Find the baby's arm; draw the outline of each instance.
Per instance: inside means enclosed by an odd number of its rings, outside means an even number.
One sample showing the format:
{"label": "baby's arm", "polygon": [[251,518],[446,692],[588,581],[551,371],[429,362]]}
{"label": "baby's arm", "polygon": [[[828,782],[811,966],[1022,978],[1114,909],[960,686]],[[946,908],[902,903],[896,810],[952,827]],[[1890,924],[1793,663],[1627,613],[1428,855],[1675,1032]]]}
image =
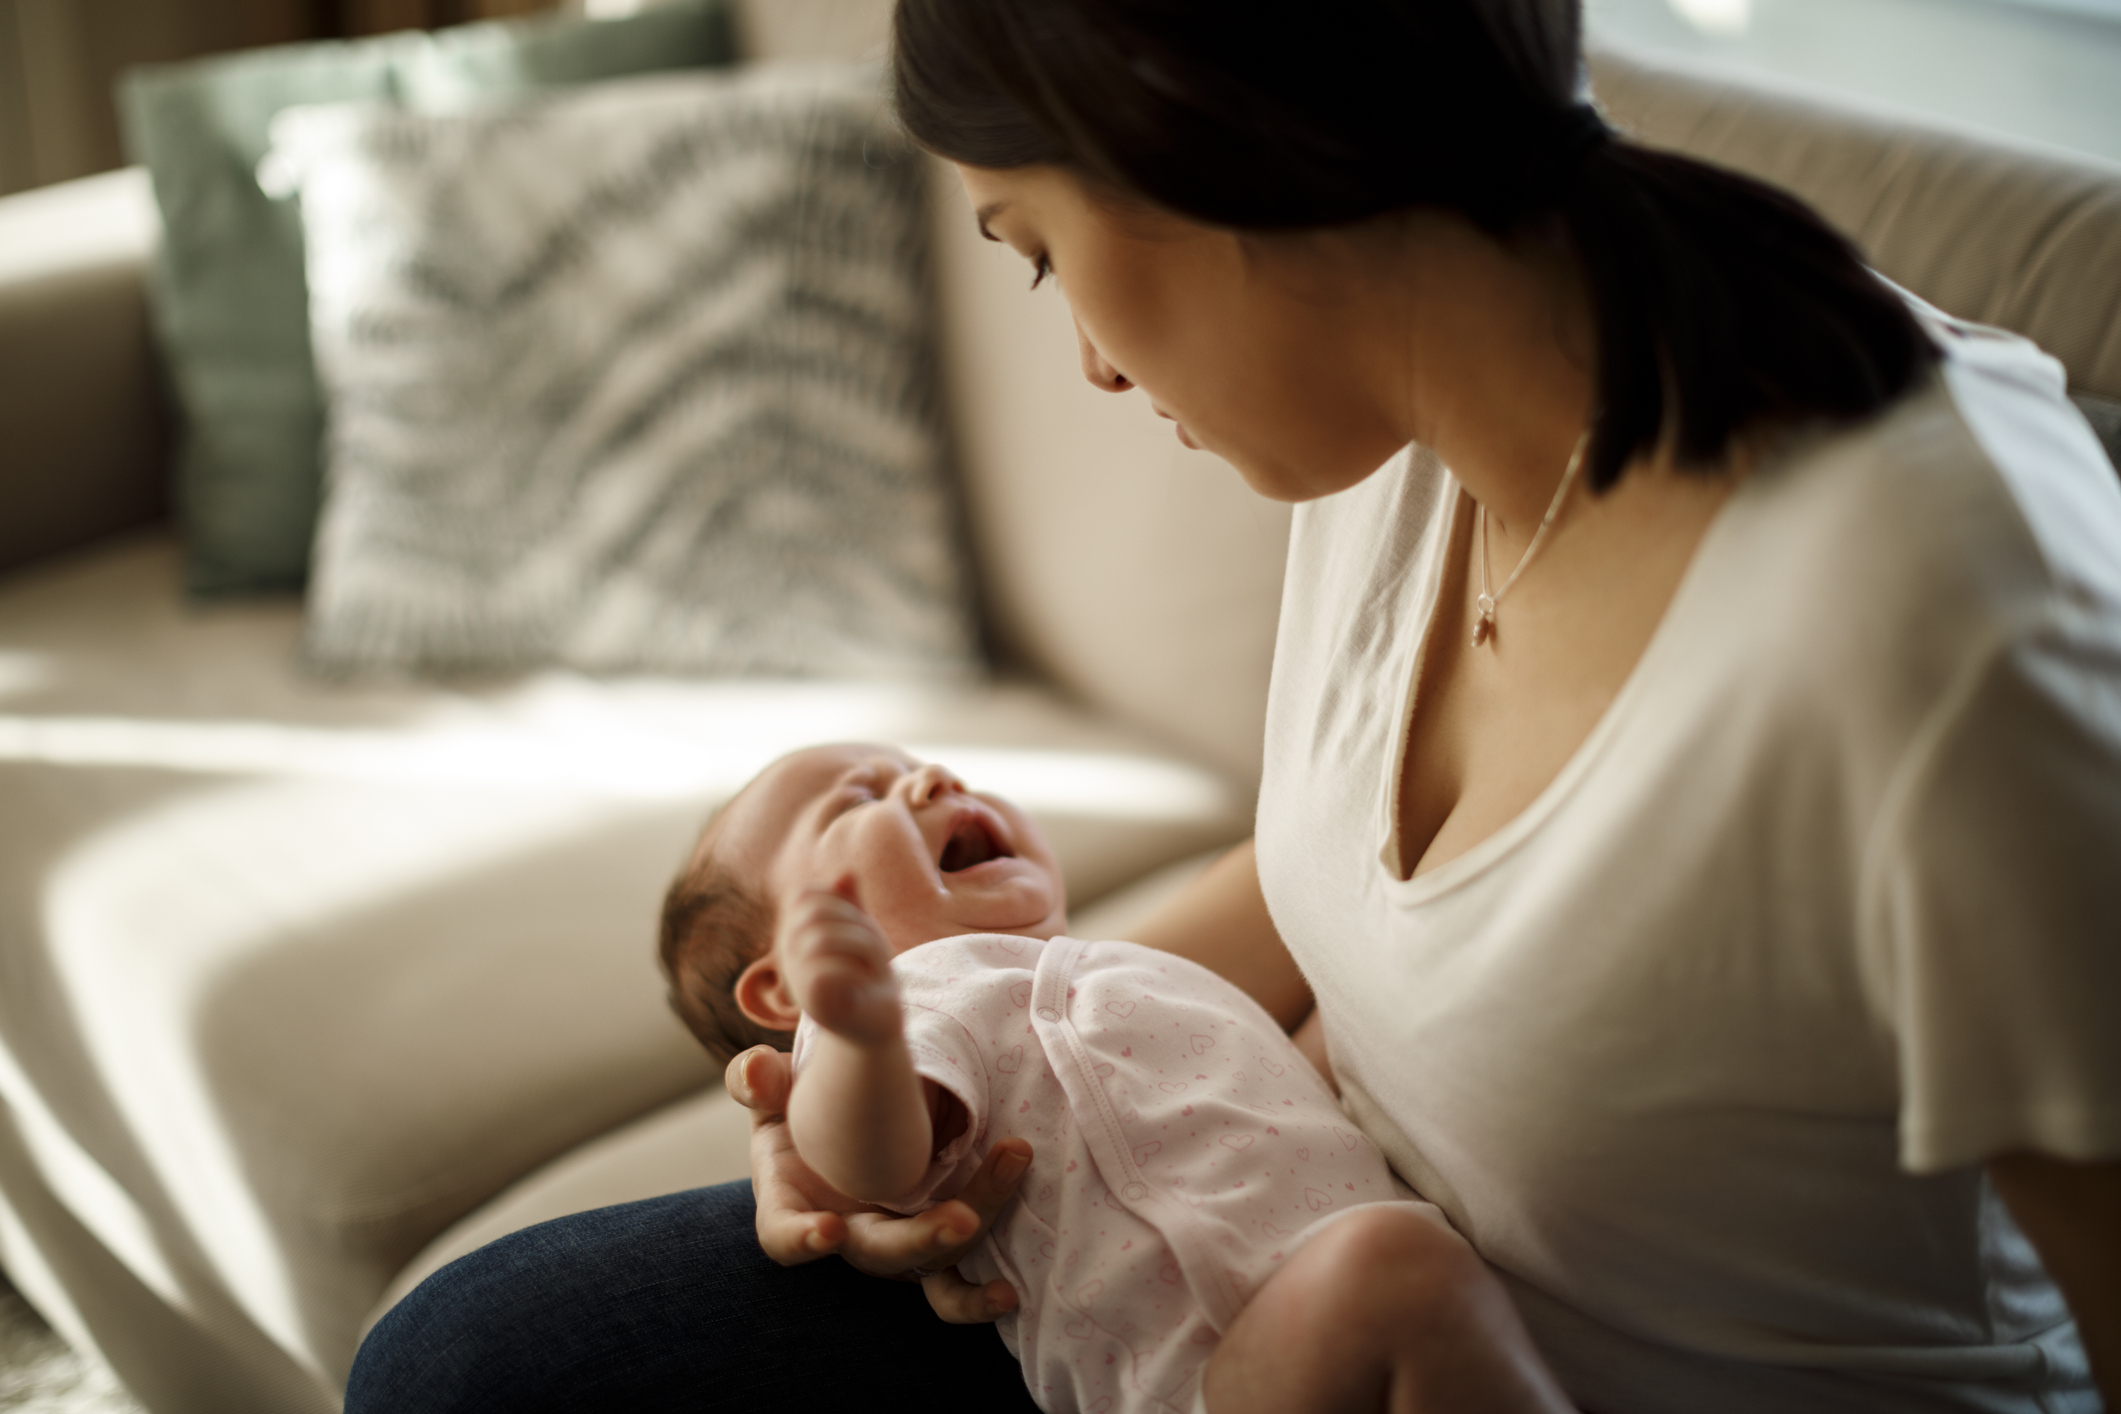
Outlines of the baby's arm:
{"label": "baby's arm", "polygon": [[898,990],[890,968],[891,949],[876,925],[855,903],[836,893],[806,893],[783,924],[784,967],[795,1001],[820,1029],[790,1096],[787,1111],[791,1139],[804,1162],[841,1193],[864,1202],[883,1204],[910,1194],[928,1170],[936,1145],[936,1087],[916,1074],[905,1041]]}

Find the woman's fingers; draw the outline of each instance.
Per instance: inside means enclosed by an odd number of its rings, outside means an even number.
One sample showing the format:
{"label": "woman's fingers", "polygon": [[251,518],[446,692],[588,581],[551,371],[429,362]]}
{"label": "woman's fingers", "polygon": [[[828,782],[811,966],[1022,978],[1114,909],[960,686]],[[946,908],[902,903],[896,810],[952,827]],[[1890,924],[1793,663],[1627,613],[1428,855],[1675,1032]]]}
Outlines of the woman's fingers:
{"label": "woman's fingers", "polygon": [[765,1130],[754,1130],[752,1157],[756,1233],[762,1249],[773,1261],[785,1266],[799,1265],[840,1250],[850,1233],[845,1215],[818,1207],[810,1190],[820,1182],[785,1140],[785,1124],[774,1126],[782,1141],[774,1143]]}
{"label": "woman's fingers", "polygon": [[917,1264],[933,1273],[921,1278],[924,1293],[938,1316],[952,1324],[989,1323],[1016,1309],[1020,1297],[1007,1282],[999,1279],[978,1286],[964,1279],[954,1264],[971,1249],[1015,1195],[1030,1164],[1031,1152],[1028,1142],[1018,1139],[998,1144],[958,1198],[922,1216],[940,1215],[933,1239],[941,1250],[936,1256]]}
{"label": "woman's fingers", "polygon": [[871,1212],[851,1215],[842,1255],[857,1268],[879,1275],[903,1275],[919,1269],[932,1271],[953,1266],[975,1245],[1016,1192],[1030,1163],[1030,1143],[1019,1138],[1004,1141],[991,1150],[975,1175],[957,1197],[908,1220]]}
{"label": "woman's fingers", "polygon": [[734,1057],[725,1071],[725,1083],[732,1096],[752,1110],[751,1163],[756,1210],[755,1228],[762,1250],[781,1265],[798,1265],[837,1251],[848,1235],[846,1217],[826,1205],[838,1197],[797,1155],[785,1123],[784,1110],[790,1083],[789,1057],[769,1047],[759,1045]]}
{"label": "woman's fingers", "polygon": [[837,1250],[847,1237],[847,1220],[838,1213],[819,1209],[812,1197],[811,1188],[819,1182],[788,1141],[785,1123],[779,1121],[753,1129],[751,1155],[756,1212],[755,1228],[762,1249],[776,1262],[787,1266],[808,1262]]}
{"label": "woman's fingers", "polygon": [[845,1259],[857,1268],[874,1275],[911,1278],[916,1269],[935,1269],[944,1264],[944,1254],[961,1250],[980,1234],[975,1217],[958,1204],[945,1203],[909,1219],[882,1212],[857,1212],[848,1215],[848,1234],[840,1250]]}
{"label": "woman's fingers", "polygon": [[881,1276],[905,1277],[917,1270],[936,1273],[921,1279],[931,1302],[945,1319],[961,1322],[988,1322],[1015,1307],[1017,1296],[1003,1281],[976,1288],[949,1271],[972,1248],[1015,1195],[1031,1162],[1031,1146],[1020,1138],[997,1143],[958,1197],[911,1219],[864,1210],[831,1189],[796,1153],[783,1116],[790,1082],[788,1056],[761,1045],[736,1056],[724,1077],[730,1093],[752,1111],[751,1159],[756,1207],[755,1227],[762,1250],[777,1263],[794,1266],[838,1251],[856,1268]]}
{"label": "woman's fingers", "polygon": [[778,1122],[784,1113],[792,1076],[789,1055],[760,1044],[733,1057],[725,1071],[725,1086],[733,1097],[753,1112],[754,1132],[762,1125]]}
{"label": "woman's fingers", "polygon": [[[954,1201],[970,1208],[977,1219],[977,1233],[984,1233],[1016,1195],[1031,1162],[1032,1148],[1027,1140],[1015,1138],[999,1142],[990,1151],[979,1169]],[[971,1244],[967,1242],[946,1256],[953,1264]],[[934,1266],[940,1263],[930,1262],[921,1265]]]}
{"label": "woman's fingers", "polygon": [[923,1291],[937,1315],[947,1322],[955,1324],[978,1324],[991,1322],[1017,1308],[1018,1296],[1008,1282],[997,1279],[982,1286],[966,1281],[954,1267],[921,1278]]}

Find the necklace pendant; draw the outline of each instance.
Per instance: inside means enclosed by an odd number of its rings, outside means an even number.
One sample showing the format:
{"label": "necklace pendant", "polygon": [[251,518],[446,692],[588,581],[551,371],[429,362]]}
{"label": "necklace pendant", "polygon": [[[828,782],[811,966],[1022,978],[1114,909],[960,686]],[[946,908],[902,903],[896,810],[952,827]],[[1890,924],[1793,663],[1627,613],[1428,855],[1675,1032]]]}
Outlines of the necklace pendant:
{"label": "necklace pendant", "polygon": [[1483,596],[1479,609],[1479,615],[1472,637],[1472,646],[1479,648],[1491,641],[1495,635],[1495,616],[1493,603]]}

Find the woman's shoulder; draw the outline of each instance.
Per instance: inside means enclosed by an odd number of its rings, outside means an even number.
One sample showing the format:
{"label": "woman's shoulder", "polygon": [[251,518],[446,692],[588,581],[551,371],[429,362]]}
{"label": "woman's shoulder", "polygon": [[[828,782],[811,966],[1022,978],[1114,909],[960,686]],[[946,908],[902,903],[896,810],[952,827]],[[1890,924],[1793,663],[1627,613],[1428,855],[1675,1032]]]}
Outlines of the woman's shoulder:
{"label": "woman's shoulder", "polygon": [[[1938,318],[1931,326],[1943,353],[1931,375],[1896,403],[1862,424],[1793,435],[1739,488],[1702,549],[1688,635],[1690,669],[1718,677],[1728,697],[1762,705],[1793,749],[1827,753],[1883,791],[1933,752],[1940,737],[1973,723],[1992,738],[2033,730],[2046,717],[2029,704],[2055,695],[2112,698],[2121,682],[2121,481],[2065,393],[2058,366],[2023,339]],[[2087,750],[2121,764],[2121,722],[2086,721]],[[2021,680],[2026,692],[2000,690],[2005,680]]]}
{"label": "woman's shoulder", "polygon": [[2121,634],[2121,481],[2085,421],[2067,398],[2059,365],[2022,338],[1938,317],[1932,325],[1943,353],[1933,374],[1882,413],[1857,426],[1793,434],[1780,454],[1768,456],[1731,507],[1732,540],[1777,567],[1765,576],[1779,591],[1775,599],[1821,652],[1839,646],[1877,662],[1904,658],[1908,648],[1990,650],[2007,641],[2048,631],[2059,614]]}
{"label": "woman's shoulder", "polygon": [[1968,470],[1994,498],[1995,512],[2023,533],[2022,547],[2046,589],[2121,610],[2121,478],[2083,416],[2067,397],[2065,373],[2058,362],[2025,339],[1994,329],[1937,315],[1929,322],[1945,353],[1939,372],[1954,421],[1974,451]]}

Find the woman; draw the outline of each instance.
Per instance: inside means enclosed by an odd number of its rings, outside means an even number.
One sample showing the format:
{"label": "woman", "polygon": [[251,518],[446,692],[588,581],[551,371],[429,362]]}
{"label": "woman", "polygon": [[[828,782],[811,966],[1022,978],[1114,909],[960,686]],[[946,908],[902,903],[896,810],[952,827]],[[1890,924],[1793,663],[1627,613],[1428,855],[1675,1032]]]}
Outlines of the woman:
{"label": "woman", "polygon": [[[1577,100],[1579,22],[1573,5],[1538,0],[1348,0],[1296,9],[1202,0],[900,0],[895,70],[902,115],[915,138],[957,163],[982,229],[1058,281],[1075,315],[1087,378],[1114,392],[1139,390],[1263,494],[1298,503],[1269,717],[1258,837],[1159,917],[1139,940],[1187,953],[1233,977],[1332,1063],[1344,1103],[1483,1261],[1433,1276],[1446,1326],[1408,1400],[1540,1408],[1557,1383],[1571,1402],[1608,1411],[2089,1409],[2121,1389],[2121,499],[2050,364],[2028,345],[1953,323],[1873,277],[1831,231],[1779,192],[1616,137]],[[1007,1198],[1020,1156],[1000,1149],[964,1200],[909,1221],[849,1212],[794,1163],[778,1120],[778,1058],[751,1052],[732,1065],[731,1086],[756,1112],[757,1257],[747,1193],[712,1190],[532,1229],[433,1279],[380,1326],[356,1369],[351,1407],[835,1407],[909,1379],[932,1407],[1022,1407],[1021,1383],[998,1340],[932,1319],[908,1288],[870,1279],[917,1272],[936,1311],[960,1324],[992,1319],[1010,1294],[971,1288],[948,1269]],[[827,1321],[870,1337],[808,1359],[801,1332]]]}

